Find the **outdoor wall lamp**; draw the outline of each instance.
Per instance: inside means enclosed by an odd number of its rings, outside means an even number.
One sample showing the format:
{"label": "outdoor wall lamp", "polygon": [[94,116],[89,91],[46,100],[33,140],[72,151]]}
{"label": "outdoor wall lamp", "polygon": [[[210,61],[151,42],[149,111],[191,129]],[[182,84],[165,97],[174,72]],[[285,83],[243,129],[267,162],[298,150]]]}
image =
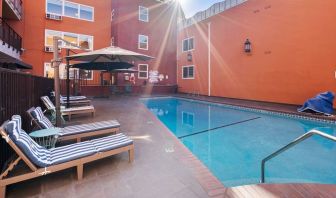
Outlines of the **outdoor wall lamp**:
{"label": "outdoor wall lamp", "polygon": [[250,43],[249,39],[246,39],[245,43],[244,44],[244,49],[246,53],[250,53],[251,51],[251,41]]}
{"label": "outdoor wall lamp", "polygon": [[187,56],[187,59],[190,63],[192,60],[192,54],[189,52]]}

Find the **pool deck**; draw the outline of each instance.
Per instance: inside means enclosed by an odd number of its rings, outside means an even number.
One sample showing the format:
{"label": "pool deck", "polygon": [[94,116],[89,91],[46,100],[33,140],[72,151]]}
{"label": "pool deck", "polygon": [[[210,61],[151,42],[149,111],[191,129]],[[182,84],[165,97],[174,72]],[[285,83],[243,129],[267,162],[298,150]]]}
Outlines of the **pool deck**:
{"label": "pool deck", "polygon": [[[252,185],[229,188],[224,187],[200,161],[140,102],[137,96],[117,96],[110,99],[94,99],[93,103],[96,108],[96,117],[73,117],[72,123],[77,124],[117,118],[121,124],[121,131],[135,140],[135,161],[130,164],[127,159],[127,154],[122,154],[88,164],[84,168],[84,177],[83,181],[77,181],[75,169],[70,169],[7,187],[7,197],[91,197],[115,197],[119,198],[128,197],[164,197],[184,198],[205,197],[336,197],[336,185],[300,184],[276,184]],[[203,99],[212,100],[217,99],[204,97]],[[226,102],[222,98],[220,102]]]}

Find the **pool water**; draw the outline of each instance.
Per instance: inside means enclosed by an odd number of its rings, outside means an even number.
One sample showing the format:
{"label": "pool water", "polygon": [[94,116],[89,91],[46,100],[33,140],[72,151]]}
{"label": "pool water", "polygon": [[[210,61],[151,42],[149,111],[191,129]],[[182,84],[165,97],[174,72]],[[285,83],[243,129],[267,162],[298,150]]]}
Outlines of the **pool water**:
{"label": "pool water", "polygon": [[[241,110],[223,105],[178,98],[169,97],[167,98],[157,98],[143,99],[142,101],[152,113],[156,115],[159,120],[167,126],[170,130],[196,157],[202,161],[225,186],[230,187],[242,185],[259,183],[261,174],[260,168],[262,159],[305,133],[313,129],[317,129],[331,135],[335,135],[336,125],[320,122],[269,114],[248,110]],[[265,170],[265,183],[321,183],[336,184],[336,143],[322,138],[314,136],[308,139],[267,162]]]}

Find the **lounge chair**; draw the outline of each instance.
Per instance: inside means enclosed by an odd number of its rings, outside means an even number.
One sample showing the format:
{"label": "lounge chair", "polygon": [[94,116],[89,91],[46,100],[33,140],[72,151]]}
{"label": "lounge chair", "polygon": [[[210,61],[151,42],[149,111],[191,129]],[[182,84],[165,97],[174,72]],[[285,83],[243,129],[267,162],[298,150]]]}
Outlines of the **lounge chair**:
{"label": "lounge chair", "polygon": [[[70,95],[69,100],[72,101],[87,100],[88,100],[86,96],[71,96]],[[63,100],[67,100],[67,97],[66,96],[62,96],[61,94],[60,98]]]}
{"label": "lounge chair", "polygon": [[[61,112],[62,116],[68,116],[68,119],[70,122],[72,114],[73,115],[80,114],[86,114],[90,113],[93,117],[95,114],[95,110],[93,106],[91,105],[87,106],[83,106],[77,107],[66,108],[63,106],[61,106]],[[56,108],[52,102],[49,98],[48,96],[42,96],[41,99],[46,107],[47,107],[47,109],[53,113],[55,113],[55,110]]]}
{"label": "lounge chair", "polygon": [[[0,198],[5,198],[6,186],[23,181],[38,177],[43,176],[59,171],[74,167],[77,167],[77,177],[80,181],[83,177],[83,166],[84,164],[124,152],[128,152],[129,156],[129,161],[132,162],[134,158],[134,146],[133,141],[123,134],[119,133],[119,134],[93,140],[77,143],[52,149],[47,149],[39,145],[33,140],[30,137],[26,132],[21,129],[21,116],[13,116],[12,121],[6,122],[0,127],[0,133],[2,137],[18,155],[13,160],[0,175]],[[21,160],[30,168],[29,172],[22,173],[18,175],[7,177],[8,175]]]}
{"label": "lounge chair", "polygon": [[[77,140],[77,142],[80,142],[82,138],[90,137],[94,136],[110,134],[114,134],[118,132],[120,127],[120,125],[118,121],[114,120],[107,120],[109,121],[104,121],[91,123],[87,124],[75,125],[62,128],[61,127],[61,131],[58,135],[58,140],[62,141],[65,140]],[[37,129],[41,130],[43,129],[54,128],[54,126],[49,120],[43,113],[40,107],[35,108],[33,107],[27,111],[27,113],[31,119],[32,123]]]}
{"label": "lounge chair", "polygon": [[[91,100],[69,100],[69,103],[70,107],[79,106],[87,106],[91,105]],[[66,106],[67,104],[67,99],[65,99],[61,98],[60,101],[60,102],[62,106]]]}

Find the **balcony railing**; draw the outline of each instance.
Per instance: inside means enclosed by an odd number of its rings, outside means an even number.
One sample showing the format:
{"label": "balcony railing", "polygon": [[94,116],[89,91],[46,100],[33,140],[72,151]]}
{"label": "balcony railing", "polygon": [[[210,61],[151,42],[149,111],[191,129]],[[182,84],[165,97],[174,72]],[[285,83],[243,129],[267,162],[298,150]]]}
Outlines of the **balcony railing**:
{"label": "balcony railing", "polygon": [[22,40],[21,36],[20,36],[0,17],[0,39],[2,40],[2,44],[1,42],[0,45],[4,45],[7,44],[9,49],[11,47],[14,49],[12,50],[17,50],[17,52],[21,52],[22,46]]}
{"label": "balcony railing", "polygon": [[6,0],[6,1],[17,15],[19,15],[20,19],[22,16],[22,0]]}

